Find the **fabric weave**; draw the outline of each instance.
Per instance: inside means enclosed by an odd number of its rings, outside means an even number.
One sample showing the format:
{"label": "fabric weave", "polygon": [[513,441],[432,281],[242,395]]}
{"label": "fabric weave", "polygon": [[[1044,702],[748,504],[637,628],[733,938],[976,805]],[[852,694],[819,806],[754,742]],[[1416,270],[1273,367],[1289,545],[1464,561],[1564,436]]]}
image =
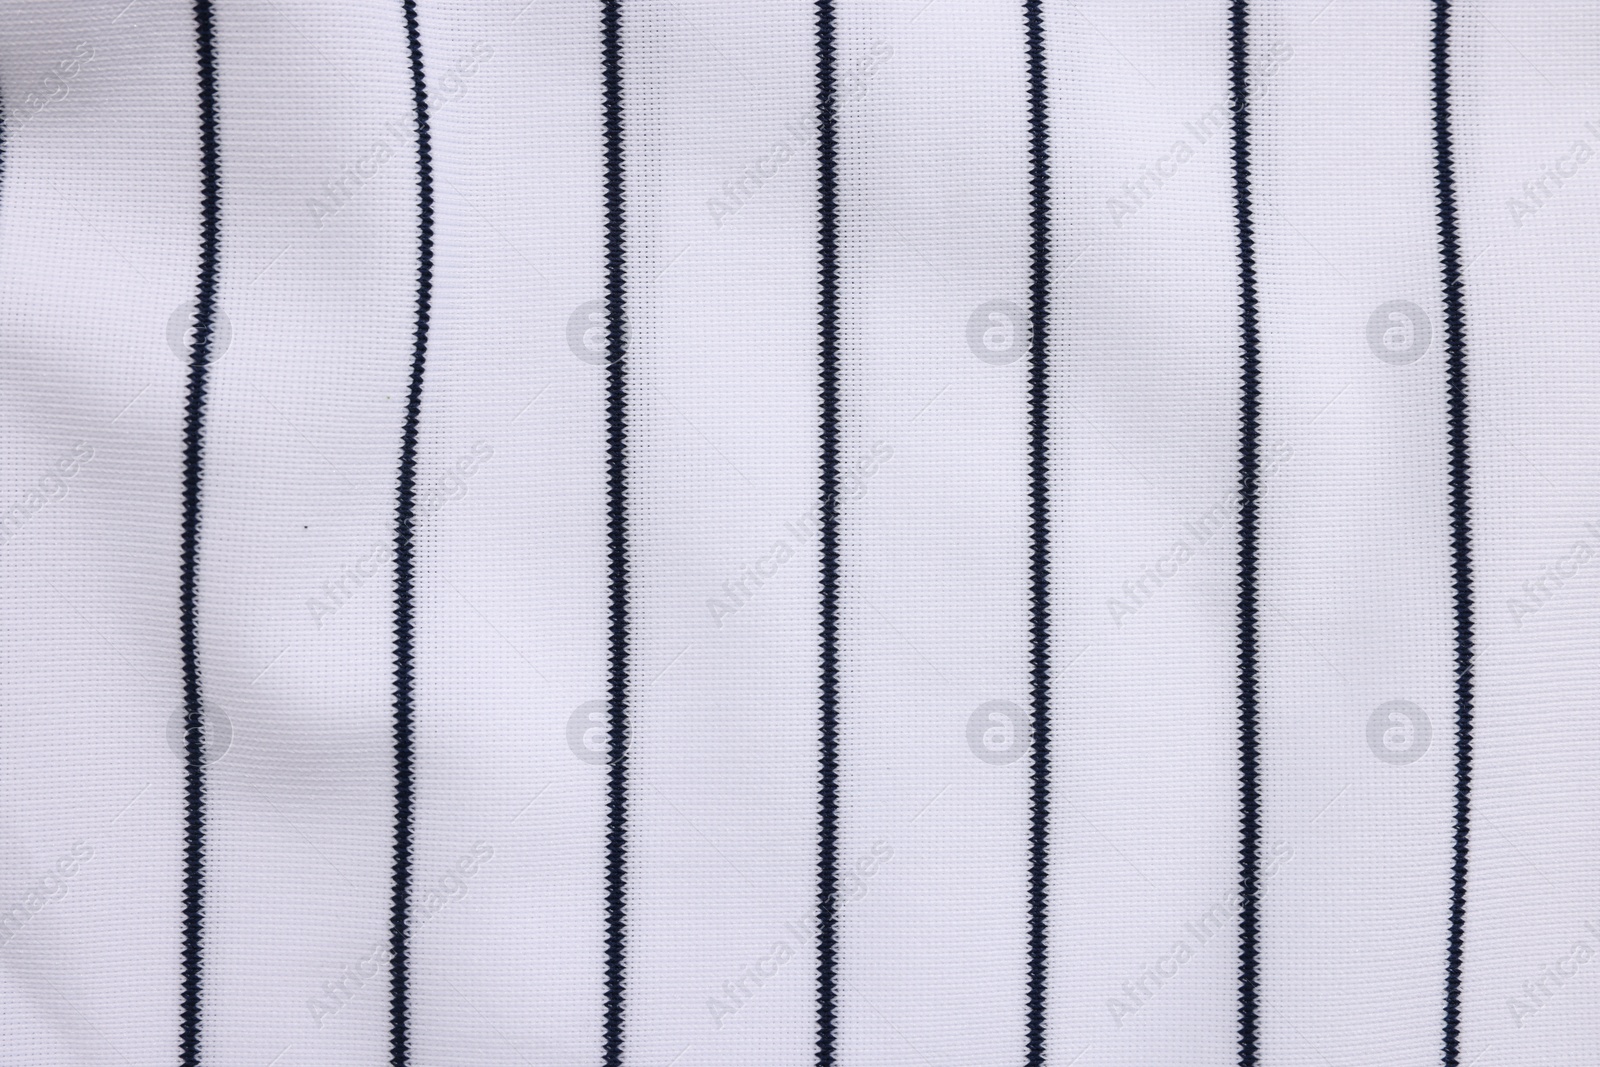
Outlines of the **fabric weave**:
{"label": "fabric weave", "polygon": [[0,0],[0,1064],[210,1067],[856,1067],[1383,1064],[1520,1067],[1591,1063],[1600,1019],[1599,799],[1600,337],[1600,12],[1570,0]]}

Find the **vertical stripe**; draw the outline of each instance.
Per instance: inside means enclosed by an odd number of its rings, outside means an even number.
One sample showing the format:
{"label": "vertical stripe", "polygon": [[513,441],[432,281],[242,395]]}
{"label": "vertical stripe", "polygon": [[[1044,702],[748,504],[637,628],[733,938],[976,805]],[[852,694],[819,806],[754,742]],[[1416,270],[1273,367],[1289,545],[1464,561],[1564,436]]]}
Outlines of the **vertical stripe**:
{"label": "vertical stripe", "polygon": [[610,651],[608,694],[609,703],[608,822],[606,848],[606,918],[602,1057],[606,1067],[621,1067],[624,1023],[628,785],[629,586],[626,493],[626,334],[621,45],[620,32],[621,0],[603,0],[601,34],[604,123],[605,297],[607,332],[607,514],[609,545]]}
{"label": "vertical stripe", "polygon": [[195,0],[195,25],[200,158],[200,243],[195,319],[184,427],[184,459],[179,580],[179,620],[185,720],[185,831],[181,949],[183,971],[180,1002],[179,1061],[184,1067],[194,1067],[199,1058],[204,862],[204,717],[197,656],[196,587],[203,451],[203,428],[211,344],[215,326],[218,267],[218,229],[220,205],[216,69],[212,4],[207,0]]}
{"label": "vertical stripe", "polygon": [[839,541],[838,518],[839,462],[839,377],[837,159],[835,15],[832,0],[817,0],[819,217],[820,617],[819,697],[820,707],[818,906],[818,990],[817,1067],[830,1067],[835,1061],[838,843],[838,705]]}
{"label": "vertical stripe", "polygon": [[1241,801],[1240,879],[1239,1042],[1241,1067],[1252,1067],[1257,1061],[1258,1027],[1258,970],[1260,810],[1257,655],[1258,637],[1257,580],[1260,405],[1260,360],[1249,149],[1248,0],[1233,0],[1230,22],[1230,41],[1233,165],[1239,253],[1241,354],[1239,592],[1240,795]]}
{"label": "vertical stripe", "polygon": [[1040,0],[1024,0],[1028,85],[1030,156],[1030,338],[1028,394],[1029,426],[1030,611],[1030,656],[1032,744],[1027,1003],[1026,1008],[1026,1063],[1031,1067],[1043,1064],[1045,1053],[1045,1003],[1048,972],[1048,902],[1051,748],[1048,449],[1049,248],[1049,143],[1046,73]]}
{"label": "vertical stripe", "polygon": [[1457,721],[1452,885],[1446,967],[1443,1028],[1443,1061],[1446,1067],[1458,1067],[1461,973],[1466,901],[1472,744],[1473,659],[1472,574],[1470,543],[1470,477],[1467,436],[1467,405],[1460,253],[1450,114],[1449,38],[1451,14],[1449,0],[1436,0],[1432,59],[1440,247],[1442,274],[1449,455],[1452,572],[1455,608],[1455,656]]}
{"label": "vertical stripe", "polygon": [[394,741],[395,745],[395,841],[390,933],[391,973],[391,1057],[394,1067],[403,1067],[409,1060],[409,903],[412,859],[413,805],[414,560],[415,476],[418,432],[430,313],[433,243],[433,197],[431,155],[424,72],[415,0],[403,0],[417,138],[418,250],[416,324],[399,461],[396,532],[395,683]]}

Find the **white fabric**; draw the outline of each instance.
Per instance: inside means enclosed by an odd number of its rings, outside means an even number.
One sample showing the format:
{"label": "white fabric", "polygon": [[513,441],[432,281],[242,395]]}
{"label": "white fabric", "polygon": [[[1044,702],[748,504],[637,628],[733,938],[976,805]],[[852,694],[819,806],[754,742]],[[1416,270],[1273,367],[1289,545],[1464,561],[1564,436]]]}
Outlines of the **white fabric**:
{"label": "white fabric", "polygon": [[[208,721],[199,1060],[210,1067],[390,1064],[396,482],[418,298],[418,152],[401,0],[214,0],[220,169],[219,321],[206,401],[197,644]],[[820,647],[817,20],[806,0],[623,0],[631,717],[623,1061],[631,1067],[815,1063]],[[1021,0],[836,0],[840,407],[838,1065],[1020,1065],[1026,1054],[1030,779],[1028,418],[1030,233],[1028,74]],[[1054,747],[1044,1045],[1050,1067],[1238,1063],[1240,288],[1225,0],[1044,2],[1050,153],[1049,477]],[[1261,335],[1260,677],[1262,858],[1260,1064],[1441,1063],[1457,737],[1444,331],[1432,67],[1434,5],[1417,0],[1255,0],[1250,10],[1250,165]],[[177,1064],[185,812],[178,579],[189,327],[200,266],[201,145],[192,0],[3,0],[0,27],[0,1065]],[[601,0],[418,0],[434,171],[433,290],[417,457],[415,830],[410,935],[410,1063],[598,1066],[603,1058],[609,600]],[[1600,1027],[1600,793],[1600,586],[1600,256],[1600,14],[1577,0],[1457,0],[1449,27],[1469,393],[1477,700],[1459,1062],[1484,1067],[1590,1063]]]}

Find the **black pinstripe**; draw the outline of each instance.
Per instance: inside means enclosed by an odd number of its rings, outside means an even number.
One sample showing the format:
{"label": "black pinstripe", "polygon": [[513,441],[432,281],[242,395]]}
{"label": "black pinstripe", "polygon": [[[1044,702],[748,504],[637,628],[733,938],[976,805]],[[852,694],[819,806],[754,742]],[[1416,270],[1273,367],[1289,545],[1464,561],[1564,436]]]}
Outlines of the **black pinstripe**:
{"label": "black pinstripe", "polygon": [[394,733],[396,789],[395,841],[390,930],[391,976],[391,1062],[396,1067],[409,1063],[409,932],[413,821],[413,708],[414,566],[413,549],[418,428],[430,322],[433,246],[433,187],[425,76],[415,0],[403,0],[417,137],[418,229],[416,320],[399,460],[396,526],[395,681]]}
{"label": "black pinstripe", "polygon": [[1024,0],[1030,135],[1030,339],[1028,391],[1029,428],[1030,620],[1030,665],[1032,754],[1030,810],[1028,903],[1029,908],[1025,1062],[1029,1067],[1041,1067],[1046,1055],[1045,1025],[1048,972],[1048,909],[1049,837],[1051,813],[1051,723],[1049,530],[1049,366],[1050,280],[1049,139],[1046,58],[1040,0]]}
{"label": "black pinstripe", "polygon": [[601,29],[604,120],[604,174],[607,352],[607,492],[610,628],[608,777],[604,975],[603,1062],[607,1067],[620,1067],[623,1057],[626,968],[626,866],[628,799],[630,621],[626,492],[627,354],[623,183],[624,179],[621,29],[621,0],[603,0]]}
{"label": "black pinstripe", "polygon": [[838,862],[838,644],[839,562],[838,498],[840,479],[839,450],[839,382],[837,144],[835,65],[835,18],[832,0],[817,0],[819,208],[820,596],[819,712],[820,722],[819,791],[817,1067],[831,1067],[835,1059]]}
{"label": "black pinstripe", "polygon": [[1261,383],[1253,208],[1251,196],[1249,84],[1248,80],[1249,0],[1233,0],[1230,21],[1230,79],[1232,114],[1233,169],[1239,257],[1241,352],[1239,614],[1240,785],[1241,803],[1240,884],[1239,1043],[1241,1067],[1254,1067],[1258,1057],[1258,1030],[1260,793],[1257,659],[1258,655],[1258,541]]}
{"label": "black pinstripe", "polygon": [[1458,1067],[1463,940],[1465,926],[1471,790],[1474,632],[1472,602],[1473,573],[1470,546],[1470,467],[1461,262],[1450,113],[1451,89],[1449,53],[1451,8],[1449,0],[1436,0],[1432,63],[1441,265],[1442,271],[1449,453],[1451,540],[1455,626],[1457,724],[1452,873],[1443,1021],[1443,1060],[1445,1067]]}
{"label": "black pinstripe", "polygon": [[196,585],[207,381],[216,316],[220,203],[216,65],[213,14],[210,0],[196,0],[194,9],[197,62],[197,93],[200,157],[200,237],[194,335],[191,351],[183,432],[184,447],[179,585],[179,627],[184,706],[185,770],[185,822],[181,956],[182,970],[179,1027],[179,1063],[184,1067],[197,1065],[200,1034],[204,895],[204,709],[197,655]]}

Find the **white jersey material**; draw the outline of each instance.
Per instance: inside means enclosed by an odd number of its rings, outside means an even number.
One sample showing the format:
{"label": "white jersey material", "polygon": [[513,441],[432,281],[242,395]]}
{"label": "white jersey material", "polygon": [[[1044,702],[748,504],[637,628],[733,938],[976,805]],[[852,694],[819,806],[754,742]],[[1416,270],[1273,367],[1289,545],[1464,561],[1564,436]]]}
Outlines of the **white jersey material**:
{"label": "white jersey material", "polygon": [[0,0],[0,1067],[1191,1067],[1551,1067],[1595,1062],[1600,1013],[1600,11],[1570,0]]}

